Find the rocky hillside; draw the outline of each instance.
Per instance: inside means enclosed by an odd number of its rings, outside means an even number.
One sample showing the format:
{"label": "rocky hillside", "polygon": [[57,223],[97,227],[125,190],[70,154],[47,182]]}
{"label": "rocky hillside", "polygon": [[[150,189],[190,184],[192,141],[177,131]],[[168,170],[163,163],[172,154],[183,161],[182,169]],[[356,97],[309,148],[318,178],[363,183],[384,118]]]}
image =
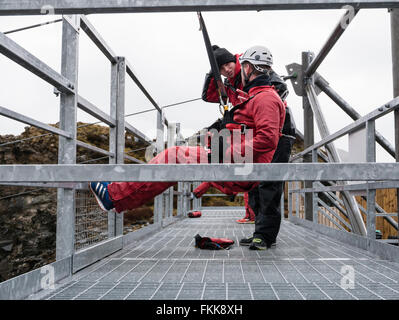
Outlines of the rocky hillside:
{"label": "rocky hillside", "polygon": [[[45,188],[32,188],[9,186],[0,186],[0,282],[10,278],[37,268],[55,260],[56,204],[57,193],[55,189]],[[24,132],[18,136],[6,135],[0,137],[0,164],[56,164],[58,157],[58,137],[47,133],[39,129],[31,127],[26,127]],[[104,149],[108,149],[109,128],[97,125],[87,126],[79,122],[78,136],[79,140]],[[128,212],[125,216],[126,231],[133,230],[152,221],[152,203],[134,211]],[[145,145],[135,140],[133,136],[126,134],[126,153],[138,149],[140,150],[128,154],[138,159],[145,161]],[[79,147],[77,153],[77,162],[100,163],[108,163],[108,159],[99,154]],[[23,140],[17,143],[10,143],[18,140]]]}
{"label": "rocky hillside", "polygon": [[[57,193],[55,188],[33,188],[10,186],[0,186],[0,282],[40,267],[51,262],[55,261]],[[33,127],[26,127],[24,132],[18,136],[8,135],[0,136],[0,164],[56,164],[58,157],[58,137]],[[109,131],[108,127],[97,125],[87,126],[83,123],[78,123],[78,136],[79,140],[103,149],[108,149],[109,139]],[[132,231],[153,222],[153,201],[137,209],[126,212],[124,216],[125,233]],[[145,161],[145,145],[127,133],[125,143],[126,147],[125,152],[140,160]],[[78,147],[77,152],[77,163],[108,163],[108,158],[94,152]],[[209,206],[243,205],[239,198],[234,203],[225,198],[204,198],[203,204]],[[211,189],[209,193],[216,193],[219,191]]]}

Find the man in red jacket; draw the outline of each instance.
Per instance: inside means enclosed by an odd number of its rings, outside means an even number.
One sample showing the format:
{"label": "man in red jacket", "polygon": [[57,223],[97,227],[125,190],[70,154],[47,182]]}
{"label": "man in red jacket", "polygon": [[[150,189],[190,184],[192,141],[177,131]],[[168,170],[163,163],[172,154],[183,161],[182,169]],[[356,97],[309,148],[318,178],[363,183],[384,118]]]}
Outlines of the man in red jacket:
{"label": "man in red jacket", "polygon": [[[280,205],[284,182],[270,182],[264,181],[249,192],[249,206],[246,202],[246,213],[250,207],[254,212],[256,218],[255,231],[251,237],[241,239],[240,245],[249,246],[250,249],[261,250],[276,244],[276,238],[278,234],[281,222],[282,211]],[[225,84],[230,101],[236,102],[238,97],[237,94],[242,87],[239,58],[238,54],[234,56],[225,49],[214,46],[214,55],[219,63],[221,73],[227,78]],[[286,116],[281,137],[273,158],[272,162],[277,163],[288,163],[295,137],[295,124],[290,109],[286,106]],[[204,101],[211,102],[219,102],[215,85],[211,74],[207,74],[202,97]],[[285,82],[281,80],[277,74],[271,70],[271,81],[284,103],[288,92]],[[193,191],[193,195],[199,197],[211,187],[212,183],[205,182]],[[271,68],[273,60],[270,53],[267,65]]]}
{"label": "man in red jacket", "polygon": [[[243,101],[226,113],[222,126],[232,131],[246,127],[245,131],[239,131],[241,138],[239,142],[233,141],[226,150],[225,159],[233,163],[235,159],[242,159],[243,154],[252,153],[254,163],[270,163],[272,159],[278,144],[285,117],[285,106],[271,83],[271,79],[267,69],[267,57],[264,53],[266,48],[258,46],[248,49],[240,59],[241,65],[241,75],[243,86],[243,91],[238,101]],[[90,187],[102,209],[107,210],[115,209],[118,213],[127,210],[137,208],[175,184],[175,182],[117,182],[113,183],[101,182],[91,182]],[[177,146],[165,150],[151,160],[149,164],[180,163],[190,164],[195,163],[209,163],[208,151],[201,147],[193,147]],[[223,192],[248,192],[260,183],[252,182],[238,181],[240,182],[231,182],[217,183],[216,186]],[[246,134],[250,130],[253,136]]]}

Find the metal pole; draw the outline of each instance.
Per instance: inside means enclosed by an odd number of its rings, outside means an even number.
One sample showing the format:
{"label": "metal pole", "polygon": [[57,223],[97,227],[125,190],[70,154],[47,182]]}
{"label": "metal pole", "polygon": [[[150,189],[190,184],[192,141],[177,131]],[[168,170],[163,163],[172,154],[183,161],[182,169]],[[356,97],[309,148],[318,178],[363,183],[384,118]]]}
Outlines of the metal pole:
{"label": "metal pole", "polygon": [[[312,77],[304,77],[303,90],[302,98],[304,115],[304,149],[314,144],[314,118],[312,109],[305,89],[307,82],[312,81]],[[313,221],[313,193],[306,193],[304,202],[305,216],[305,220]],[[302,64],[303,74],[304,74],[311,62],[312,56],[313,58],[313,53],[309,52],[302,52]],[[303,162],[312,162],[312,154],[308,154],[303,157]],[[312,181],[305,181],[305,188],[312,188]]]}
{"label": "metal pole", "polygon": [[[376,214],[376,203],[375,199],[376,195],[376,189],[371,189],[367,188],[367,235],[369,240],[375,240],[376,236],[375,232]],[[366,162],[376,162],[375,134],[375,121],[368,121],[366,124]]]}
{"label": "metal pole", "polygon": [[[193,210],[200,210],[200,205],[201,207],[200,202],[201,198],[197,199],[198,198],[194,198],[193,201]],[[199,186],[200,184],[200,182],[193,182],[193,190]]]}
{"label": "metal pole", "polygon": [[288,193],[287,191],[288,197],[287,196],[288,202],[288,219],[290,220],[293,216],[292,203],[293,193],[291,193],[292,186],[294,183],[295,182],[288,181]]}
{"label": "metal pole", "polygon": [[[354,232],[362,235],[366,235],[367,231],[363,219],[359,210],[358,205],[354,197],[350,193],[346,191],[342,193],[346,209]],[[330,135],[328,127],[318,102],[317,96],[315,92],[313,84],[306,85],[306,90],[311,106],[316,117],[317,123],[319,130],[322,139]],[[341,162],[339,155],[335,147],[334,143],[330,143],[326,145],[329,156],[330,162]]]}
{"label": "metal pole", "polygon": [[284,200],[285,192],[285,182],[283,182],[283,188],[281,197],[280,202],[280,208],[282,219],[284,219],[285,215],[284,216],[285,212],[285,198]]}
{"label": "metal pole", "polygon": [[[176,146],[176,138],[177,128],[176,123],[169,123],[168,128],[167,134],[168,142],[168,148],[170,148]],[[168,189],[169,195],[167,203],[167,217],[169,218],[173,216],[173,209],[174,191],[174,187],[172,187]]]}
{"label": "metal pole", "polygon": [[[399,96],[399,9],[392,9],[390,14],[391,22],[391,32],[392,54],[392,60],[393,82],[393,93],[394,97]],[[394,114],[395,142],[396,162],[399,162],[399,111],[395,109]],[[397,210],[398,224],[399,222],[399,189],[397,189],[397,197],[396,195],[397,203]],[[399,227],[398,229],[398,240],[399,238]]]}
{"label": "metal pole", "polygon": [[[60,136],[59,141],[58,164],[76,164],[76,142],[77,130],[76,126],[77,114],[77,103],[78,97],[77,93],[78,73],[79,39],[79,24],[73,25],[73,21],[79,21],[79,16],[74,16],[75,20],[63,18],[61,74],[74,84],[73,93],[61,93],[60,104],[60,129],[67,131],[71,134],[72,139]],[[75,230],[75,189],[58,188],[57,197],[57,221],[56,244],[56,261],[61,260],[74,254]]]}
{"label": "metal pole", "polygon": [[[162,114],[158,112],[157,115],[157,135],[156,144],[157,154],[158,154],[164,150],[164,131],[163,112]],[[162,223],[163,214],[164,210],[164,203],[163,194],[159,194],[161,195],[156,196],[154,200],[154,223]]]}
{"label": "metal pole", "polygon": [[[184,197],[182,193],[183,193],[184,189],[184,183],[182,182],[178,182],[177,187],[178,194],[177,199],[177,216],[181,216],[184,214],[183,205]],[[181,128],[180,123],[176,123],[176,145],[180,146],[181,144]]]}
{"label": "metal pole", "polygon": [[[354,120],[358,120],[362,116],[352,107],[341,97],[339,95],[335,90],[330,87],[328,82],[321,76],[317,76],[315,80],[315,84],[328,96],[346,113]],[[395,149],[383,135],[376,131],[376,141],[393,157],[395,157]]]}
{"label": "metal pole", "polygon": [[[116,126],[114,128],[110,128],[110,151],[115,154],[115,158],[110,158],[109,163],[112,164],[124,164],[125,134],[125,121],[124,117],[125,113],[125,88],[126,68],[125,57],[116,57],[116,63],[111,64],[111,95],[110,114],[113,119],[115,119]],[[123,235],[123,213],[118,214],[109,212],[108,216],[109,236],[116,236]]]}
{"label": "metal pole", "polygon": [[320,51],[311,64],[305,69],[304,74],[305,77],[311,77],[315,73],[317,69],[326,57],[335,44],[344,32],[350,23],[356,15],[360,9],[354,9],[353,7],[349,7],[349,8],[344,15],[340,20],[325,44]]}
{"label": "metal pole", "polygon": [[[319,208],[318,203],[318,194],[319,193],[315,192],[313,194],[312,192],[313,200],[312,206],[313,208],[313,221],[315,225],[318,223],[318,212]],[[317,163],[318,161],[318,151],[319,150],[316,149],[312,150],[312,161],[313,163]],[[317,182],[313,182],[312,185],[313,189],[314,188],[317,186]]]}
{"label": "metal pole", "polygon": [[[296,217],[299,218],[300,218],[300,204],[302,200],[301,199],[300,193],[297,192],[296,195],[296,209],[295,207]],[[294,184],[294,189],[296,188],[300,189],[301,187],[301,182],[299,181]]]}

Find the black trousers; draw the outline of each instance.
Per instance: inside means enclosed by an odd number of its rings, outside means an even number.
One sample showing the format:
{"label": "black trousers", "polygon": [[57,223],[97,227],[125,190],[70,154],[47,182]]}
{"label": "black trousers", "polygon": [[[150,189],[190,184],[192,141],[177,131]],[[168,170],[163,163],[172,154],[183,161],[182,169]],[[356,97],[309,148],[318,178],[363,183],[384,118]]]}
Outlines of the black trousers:
{"label": "black trousers", "polygon": [[[259,186],[249,192],[249,203],[255,214],[255,230],[253,236],[261,238],[269,245],[275,242],[280,229],[281,219],[281,198],[283,190],[284,182],[274,181],[264,181],[259,184]],[[272,163],[288,163],[294,141],[294,140],[284,136],[283,135],[280,139],[272,161]]]}

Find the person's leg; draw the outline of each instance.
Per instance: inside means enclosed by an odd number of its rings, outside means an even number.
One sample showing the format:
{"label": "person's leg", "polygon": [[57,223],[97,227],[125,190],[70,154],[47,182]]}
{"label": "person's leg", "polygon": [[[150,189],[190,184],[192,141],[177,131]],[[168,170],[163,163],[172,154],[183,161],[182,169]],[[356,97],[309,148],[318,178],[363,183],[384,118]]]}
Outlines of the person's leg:
{"label": "person's leg", "polygon": [[250,218],[249,204],[248,203],[249,199],[248,199],[249,197],[247,192],[245,192],[244,195],[245,213],[245,214],[244,218],[243,218],[236,220],[236,222],[242,224],[247,223],[251,223]]}
{"label": "person's leg", "polygon": [[199,198],[208,191],[211,186],[212,185],[208,182],[202,182],[197,188],[193,190],[194,196],[197,198]]}
{"label": "person's leg", "polygon": [[252,208],[249,203],[249,193],[245,193],[244,196],[244,200],[246,197],[246,200],[245,205],[248,216],[248,219],[251,221],[255,221],[255,214]]}
{"label": "person's leg", "polygon": [[[249,199],[248,204],[250,206],[254,213],[255,223],[256,225],[256,218],[258,214],[259,210],[259,186],[257,186],[257,187],[248,192]],[[251,245],[253,239],[253,235],[250,236],[245,238],[240,239],[240,240],[239,244],[243,246],[247,246]]]}
{"label": "person's leg", "polygon": [[[265,181],[260,183],[259,188],[259,196],[257,206],[258,208],[255,223],[255,231],[253,237],[255,238],[259,238],[265,242],[266,246],[270,246],[275,242],[280,229],[281,221],[281,212],[280,205],[284,182],[267,182]],[[272,162],[275,163],[288,163],[293,143],[292,139],[282,137],[280,140]]]}
{"label": "person's leg", "polygon": [[255,215],[252,209],[249,204],[249,196],[248,192],[245,192],[244,194],[245,212],[245,217],[242,219],[236,220],[237,223],[254,223],[255,221]]}
{"label": "person's leg", "polygon": [[249,198],[248,193],[244,193],[244,198],[245,210],[245,214],[244,219],[249,219],[250,217],[250,213],[248,209],[249,204],[248,203],[249,199],[247,198]]}
{"label": "person's leg", "polygon": [[[149,201],[175,184],[177,182],[117,182],[109,184],[108,191],[117,212],[121,212],[127,210],[136,208]],[[169,164],[174,163],[179,164],[208,163],[207,152],[206,150],[200,147],[188,147],[180,146],[166,149],[151,160],[148,164]]]}
{"label": "person's leg", "polygon": [[262,182],[259,187],[259,212],[256,217],[255,224],[255,230],[253,236],[255,238],[260,238],[265,241],[268,246],[275,242],[277,235],[279,231],[281,222],[280,201],[282,192],[283,182]]}

